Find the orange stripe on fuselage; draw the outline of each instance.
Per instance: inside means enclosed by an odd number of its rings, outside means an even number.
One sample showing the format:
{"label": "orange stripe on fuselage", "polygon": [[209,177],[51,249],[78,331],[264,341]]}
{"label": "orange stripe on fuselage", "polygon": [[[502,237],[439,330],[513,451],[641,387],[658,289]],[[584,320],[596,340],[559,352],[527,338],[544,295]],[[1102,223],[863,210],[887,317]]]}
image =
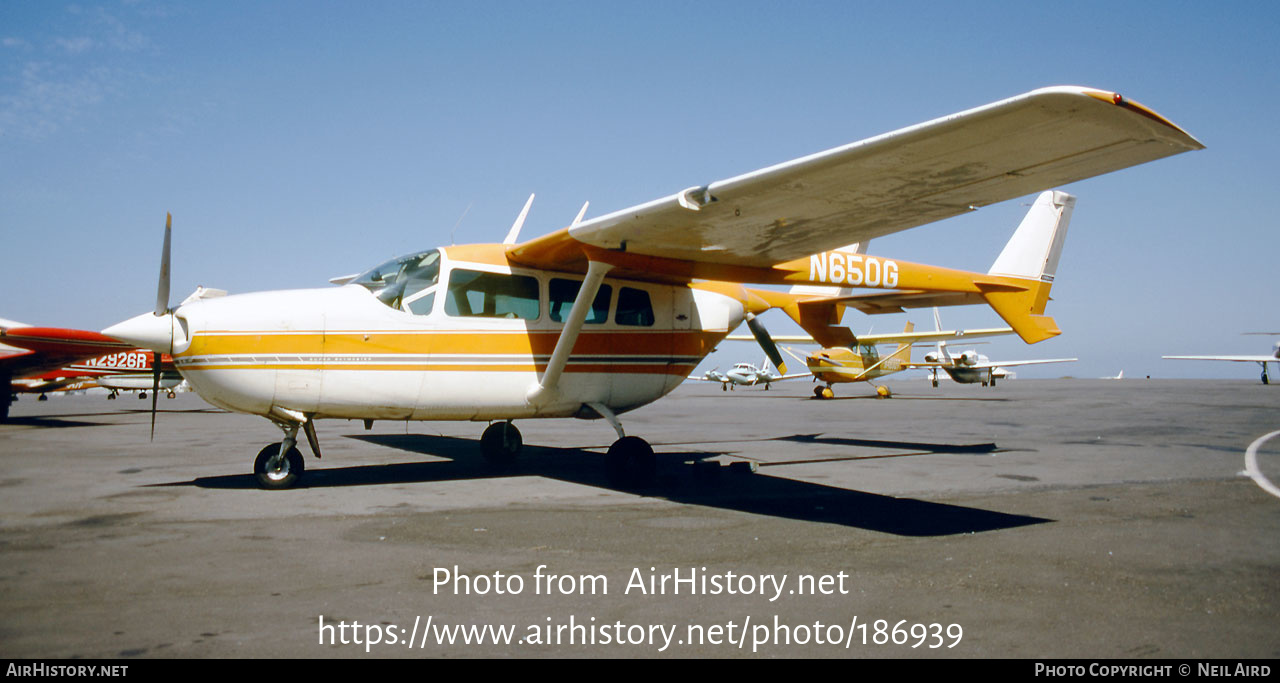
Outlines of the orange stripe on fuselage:
{"label": "orange stripe on fuselage", "polygon": [[[429,365],[399,364],[368,364],[350,365],[346,364],[324,365],[319,364],[235,363],[182,366],[183,371],[232,370],[314,370],[337,371],[386,371],[409,372],[544,372],[546,364],[435,364]],[[695,363],[673,363],[665,364],[571,364],[564,369],[567,374],[585,373],[673,375],[683,377],[688,375],[696,365]]]}
{"label": "orange stripe on fuselage", "polygon": [[[284,333],[262,332],[208,332],[197,334],[189,347],[180,357],[253,353],[268,354],[400,354],[411,353],[490,355],[546,355],[552,352],[560,335],[560,331],[549,331],[393,332],[330,332],[311,331]],[[625,330],[597,331],[584,330],[574,344],[574,353],[586,355],[667,355],[679,357],[706,356],[726,334],[718,332]]]}

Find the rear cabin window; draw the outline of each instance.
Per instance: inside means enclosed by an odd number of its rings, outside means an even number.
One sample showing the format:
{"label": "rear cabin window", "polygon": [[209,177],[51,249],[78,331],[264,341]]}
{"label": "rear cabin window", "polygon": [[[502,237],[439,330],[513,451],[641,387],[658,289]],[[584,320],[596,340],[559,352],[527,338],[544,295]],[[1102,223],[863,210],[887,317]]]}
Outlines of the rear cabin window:
{"label": "rear cabin window", "polygon": [[[549,294],[549,312],[551,320],[558,322],[564,322],[568,317],[582,284],[580,281],[555,278],[550,281]],[[612,290],[611,286],[602,284],[599,288],[585,320],[586,324],[602,324],[608,322],[608,313]]]}
{"label": "rear cabin window", "polygon": [[477,317],[534,320],[539,317],[539,292],[537,279],[533,277],[456,269],[450,272],[445,308],[446,314],[457,317]]}
{"label": "rear cabin window", "polygon": [[654,311],[648,291],[624,287],[620,289],[617,310],[615,316],[615,322],[620,325],[639,326],[652,326],[655,321]]}

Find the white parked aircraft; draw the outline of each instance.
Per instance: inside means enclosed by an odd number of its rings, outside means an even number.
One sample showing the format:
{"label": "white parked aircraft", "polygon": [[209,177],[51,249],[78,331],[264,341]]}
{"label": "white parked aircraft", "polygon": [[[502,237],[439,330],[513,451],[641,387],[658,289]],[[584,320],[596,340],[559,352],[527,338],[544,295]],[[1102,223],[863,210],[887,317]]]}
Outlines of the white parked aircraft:
{"label": "white parked aircraft", "polygon": [[1254,355],[1221,355],[1215,356],[1211,355],[1187,356],[1161,356],[1166,359],[1193,360],[1207,360],[1241,362],[1255,362],[1261,366],[1261,382],[1269,385],[1268,363],[1280,363],[1280,342],[1276,342],[1273,346],[1273,353],[1269,355],[1258,354]]}
{"label": "white parked aircraft", "polygon": [[226,295],[201,289],[175,307],[169,304],[169,231],[167,227],[155,309],[105,330],[108,335],[173,356],[178,369],[203,399],[227,409],[262,416],[281,428],[285,439],[261,449],[253,468],[264,488],[293,486],[305,466],[295,443],[300,430],[317,456],[316,419],[468,420],[493,422],[479,440],[483,453],[496,460],[515,457],[523,441],[511,420],[550,417],[604,418],[619,435],[607,455],[611,474],[621,481],[645,481],[654,475],[654,452],[643,439],[625,435],[617,415],[653,401],[673,390],[728,333],[749,317],[780,307],[821,343],[844,336],[830,326],[829,303],[810,307],[802,296],[748,288],[743,284],[855,286],[942,295],[989,305],[1029,344],[1060,333],[1044,309],[1052,283],[1039,279],[955,270],[833,250],[1041,190],[1203,147],[1196,139],[1151,110],[1116,93],[1066,85],[1037,91],[720,181],[701,184],[649,202],[573,224],[548,235],[518,243],[519,218],[503,244],[459,245],[419,252],[376,266],[342,287]]}
{"label": "white parked aircraft", "polygon": [[[1008,361],[991,361],[988,357],[973,350],[967,350],[955,355],[948,352],[945,341],[938,341],[936,351],[925,354],[924,363],[911,363],[912,367],[921,367],[928,368],[930,381],[935,388],[939,386],[938,369],[944,370],[956,383],[979,383],[983,386],[995,386],[996,380],[1008,376],[1005,368],[1039,364],[1075,362],[1077,358]],[[935,306],[934,310],[935,328],[941,329],[939,312]],[[1065,231],[1066,218],[1061,228]],[[1072,205],[1075,197],[1070,197]]]}
{"label": "white parked aircraft", "polygon": [[688,378],[697,381],[711,381],[720,382],[723,390],[732,390],[736,385],[747,386],[763,385],[766,391],[772,382],[798,378],[811,377],[809,372],[787,375],[775,372],[769,369],[769,359],[765,358],[759,367],[745,362],[736,364],[725,373],[721,373],[714,369],[707,372],[701,377],[692,377]]}

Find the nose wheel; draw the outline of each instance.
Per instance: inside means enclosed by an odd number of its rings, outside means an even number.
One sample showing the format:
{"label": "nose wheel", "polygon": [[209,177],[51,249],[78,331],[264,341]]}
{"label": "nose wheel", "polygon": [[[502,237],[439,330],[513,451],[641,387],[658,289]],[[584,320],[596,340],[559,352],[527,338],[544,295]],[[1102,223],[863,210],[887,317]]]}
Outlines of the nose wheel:
{"label": "nose wheel", "polygon": [[281,457],[282,443],[272,443],[263,448],[256,457],[254,464],[254,472],[261,488],[272,490],[287,489],[296,485],[304,471],[304,460],[298,449],[291,444]]}

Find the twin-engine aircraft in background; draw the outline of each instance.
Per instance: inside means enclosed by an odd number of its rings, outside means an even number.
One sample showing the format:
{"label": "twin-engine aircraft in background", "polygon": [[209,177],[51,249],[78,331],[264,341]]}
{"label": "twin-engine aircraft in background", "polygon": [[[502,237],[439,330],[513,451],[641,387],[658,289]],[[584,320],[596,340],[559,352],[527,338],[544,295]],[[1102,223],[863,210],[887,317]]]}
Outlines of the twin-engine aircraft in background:
{"label": "twin-engine aircraft in background", "polygon": [[[1260,380],[1262,384],[1269,384],[1268,363],[1280,363],[1280,341],[1273,343],[1271,355],[1258,354],[1254,355],[1191,355],[1187,356],[1179,355],[1161,356],[1166,359],[1227,361],[1234,362],[1255,362],[1261,366],[1261,373]],[[1261,333],[1245,333],[1270,336],[1280,336],[1280,333],[1268,332]]]}
{"label": "twin-engine aircraft in background", "polygon": [[[1030,365],[1075,362],[1078,358],[1048,359],[992,362],[988,357],[973,350],[967,350],[954,355],[947,350],[945,341],[938,341],[936,351],[925,354],[924,363],[911,364],[915,367],[928,368],[930,381],[935,388],[939,386],[938,370],[944,370],[955,382],[969,384],[979,383],[983,386],[995,386],[997,378],[1002,378],[1006,376],[1005,368]],[[941,330],[940,316],[936,306],[934,312],[935,328]]]}
{"label": "twin-engine aircraft in background", "polygon": [[155,310],[106,329],[108,335],[173,356],[178,369],[203,399],[230,410],[263,416],[283,429],[284,439],[262,449],[253,466],[264,488],[293,486],[305,466],[295,443],[300,430],[319,457],[314,425],[317,419],[489,421],[479,443],[484,454],[499,461],[517,455],[523,441],[511,420],[548,417],[604,418],[619,435],[607,454],[610,471],[619,480],[639,482],[654,476],[654,452],[645,440],[625,434],[617,415],[652,402],[675,388],[722,339],[747,318],[780,307],[823,345],[836,346],[853,338],[832,316],[838,306],[771,290],[750,289],[745,284],[856,286],[985,302],[1026,342],[1033,343],[1060,333],[1044,310],[1052,282],[1022,273],[976,273],[830,250],[907,229],[1051,187],[1203,147],[1194,138],[1151,110],[1110,91],[1054,86],[732,178],[690,187],[669,196],[573,224],[553,233],[519,243],[519,219],[503,243],[454,246],[424,251],[382,264],[340,287],[224,296],[203,289],[172,308],[168,298],[168,227]]}
{"label": "twin-engine aircraft in background", "polygon": [[736,386],[757,386],[762,385],[768,390],[772,382],[809,377],[809,373],[802,373],[786,375],[769,370],[769,359],[765,358],[758,367],[747,362],[737,363],[724,373],[719,372],[718,368],[710,370],[700,377],[690,376],[689,380],[719,382],[723,391],[731,390]]}

